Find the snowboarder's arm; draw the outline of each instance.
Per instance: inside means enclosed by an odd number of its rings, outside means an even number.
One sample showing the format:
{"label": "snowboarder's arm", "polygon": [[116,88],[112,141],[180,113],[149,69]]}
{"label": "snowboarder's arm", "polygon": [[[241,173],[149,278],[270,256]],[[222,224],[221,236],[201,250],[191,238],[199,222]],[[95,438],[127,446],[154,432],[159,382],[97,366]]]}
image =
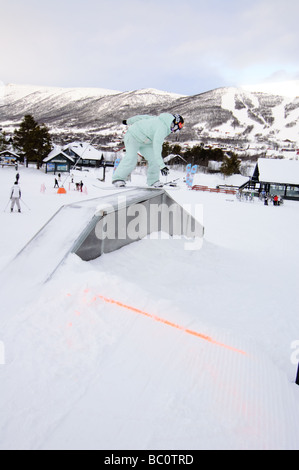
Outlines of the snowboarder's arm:
{"label": "snowboarder's arm", "polygon": [[160,169],[164,168],[165,167],[165,163],[162,157],[162,152],[164,140],[167,135],[168,135],[163,128],[159,128],[156,132],[154,136],[153,143],[153,149],[155,158],[159,165]]}

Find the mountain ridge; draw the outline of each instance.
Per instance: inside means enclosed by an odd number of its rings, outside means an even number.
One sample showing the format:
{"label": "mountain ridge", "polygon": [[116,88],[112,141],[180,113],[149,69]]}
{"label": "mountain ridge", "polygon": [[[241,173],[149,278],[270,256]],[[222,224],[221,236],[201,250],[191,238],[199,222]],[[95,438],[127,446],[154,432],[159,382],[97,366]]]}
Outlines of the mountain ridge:
{"label": "mountain ridge", "polygon": [[[199,142],[234,140],[237,144],[262,142],[278,146],[284,141],[288,140],[296,146],[299,144],[299,96],[290,95],[290,85],[285,94],[266,93],[266,88],[261,92],[252,87],[222,87],[190,96],[167,92],[150,88],[124,92],[99,88],[71,88],[8,84],[4,86],[2,101],[0,101],[0,126],[9,134],[17,127],[25,114],[32,114],[38,122],[43,122],[49,127],[55,141],[95,137],[99,143],[108,143],[120,138],[125,130],[121,121],[137,114],[158,114],[162,112],[178,113],[184,116],[186,125],[179,138],[181,142]],[[294,81],[292,93],[299,89],[299,82]],[[178,137],[170,136],[169,140],[176,140]]]}

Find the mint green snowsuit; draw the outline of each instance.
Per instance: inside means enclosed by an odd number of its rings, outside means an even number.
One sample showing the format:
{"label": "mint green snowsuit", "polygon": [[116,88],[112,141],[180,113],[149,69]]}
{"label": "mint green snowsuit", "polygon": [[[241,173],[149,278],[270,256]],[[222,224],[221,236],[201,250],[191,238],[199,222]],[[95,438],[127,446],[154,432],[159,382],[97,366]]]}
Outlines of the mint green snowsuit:
{"label": "mint green snowsuit", "polygon": [[135,116],[127,120],[127,124],[130,126],[125,136],[124,140],[126,149],[126,153],[115,172],[113,176],[113,181],[121,180],[125,181],[137,165],[137,155],[138,151],[148,161],[147,184],[150,186],[159,180],[160,170],[166,166],[162,158],[162,148],[165,137],[171,133],[171,124],[174,119],[174,115],[167,113],[163,113],[156,117],[155,116],[143,115]]}

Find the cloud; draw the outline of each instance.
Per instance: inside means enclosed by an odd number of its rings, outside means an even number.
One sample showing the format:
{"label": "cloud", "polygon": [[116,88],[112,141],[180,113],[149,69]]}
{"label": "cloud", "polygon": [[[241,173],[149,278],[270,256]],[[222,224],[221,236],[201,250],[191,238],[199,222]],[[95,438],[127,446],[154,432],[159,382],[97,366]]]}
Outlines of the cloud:
{"label": "cloud", "polygon": [[66,86],[96,86],[124,90],[148,87],[153,87],[184,93],[196,89],[200,92],[214,87],[261,79],[282,70],[289,75],[299,75],[298,52],[299,36],[297,24],[299,4],[291,0],[280,1],[276,0],[212,0],[208,2],[201,0],[187,0],[183,2],[176,0],[129,0],[125,2],[118,0],[53,0],[48,3],[32,0],[11,0],[2,7],[0,19],[0,41],[5,45],[1,51],[0,80]]}

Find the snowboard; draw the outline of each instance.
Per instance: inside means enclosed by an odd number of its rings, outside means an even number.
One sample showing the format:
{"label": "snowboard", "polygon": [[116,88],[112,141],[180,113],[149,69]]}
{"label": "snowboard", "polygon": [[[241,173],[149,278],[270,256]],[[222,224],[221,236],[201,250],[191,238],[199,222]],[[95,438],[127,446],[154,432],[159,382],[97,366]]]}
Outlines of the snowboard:
{"label": "snowboard", "polygon": [[148,189],[154,191],[164,189],[164,187],[160,188],[156,188],[150,187],[146,185],[130,186],[120,187],[116,187],[113,185],[107,185],[102,187],[94,185],[93,185],[95,188],[106,191],[113,191],[124,192],[129,190],[142,189]]}
{"label": "snowboard", "polygon": [[173,180],[164,184],[163,185],[162,187],[158,188],[151,187],[147,185],[135,185],[133,186],[127,185],[123,187],[116,187],[112,184],[110,185],[106,185],[102,187],[94,185],[93,186],[97,188],[102,190],[113,191],[123,191],[135,189],[149,189],[155,191],[163,189],[168,190],[175,189],[179,189],[176,182],[181,178],[177,179]]}
{"label": "snowboard", "polygon": [[189,188],[192,189],[194,177],[197,171],[198,167],[198,165],[194,165],[188,164],[186,168],[186,173],[187,171],[186,178],[186,183]]}
{"label": "snowboard", "polygon": [[115,160],[113,172],[114,173],[119,165],[119,164],[121,160],[119,157]]}

